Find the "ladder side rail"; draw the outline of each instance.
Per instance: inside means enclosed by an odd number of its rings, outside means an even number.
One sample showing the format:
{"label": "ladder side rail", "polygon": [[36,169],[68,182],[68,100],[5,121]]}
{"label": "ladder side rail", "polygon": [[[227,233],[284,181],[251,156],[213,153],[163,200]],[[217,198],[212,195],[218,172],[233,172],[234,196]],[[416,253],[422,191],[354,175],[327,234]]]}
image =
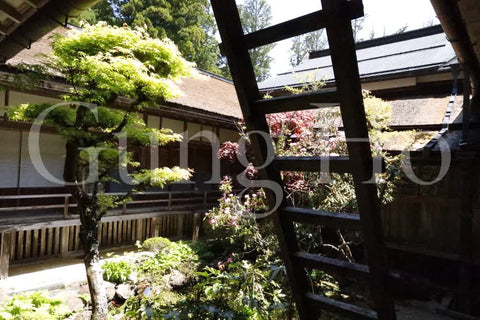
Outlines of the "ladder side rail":
{"label": "ladder side rail", "polygon": [[322,8],[331,14],[332,23],[327,26],[327,33],[336,83],[340,98],[340,105],[349,155],[352,160],[353,175],[362,228],[364,234],[368,265],[372,274],[370,283],[371,293],[379,319],[386,320],[392,320],[396,319],[393,301],[386,292],[386,287],[388,270],[387,266],[385,244],[381,222],[381,210],[375,183],[363,183],[371,179],[373,171],[371,150],[368,140],[368,131],[364,106],[354,39],[350,21],[345,18],[345,10],[346,0],[322,0]]}
{"label": "ladder side rail", "polygon": [[[219,32],[223,42],[223,51],[226,56],[242,111],[247,131],[261,131],[269,133],[269,129],[265,116],[259,116],[252,112],[252,108],[257,100],[261,98],[248,49],[242,46],[243,30],[235,0],[211,0],[212,7],[217,21]],[[281,218],[278,212],[274,212],[271,216],[273,220],[281,250],[281,254],[285,265],[299,315],[302,320],[316,320],[315,315],[308,311],[307,302],[304,293],[308,291],[309,284],[304,268],[295,268],[293,261],[293,254],[298,251],[297,240],[293,225],[290,221]],[[255,166],[262,165],[267,159],[267,142],[256,133],[250,137],[253,148]],[[262,179],[266,178],[282,186],[280,173],[271,166],[267,167],[259,172]],[[275,202],[271,195],[267,197],[271,209]],[[282,195],[282,206],[285,206],[285,195]],[[229,17],[228,22],[224,17]]]}

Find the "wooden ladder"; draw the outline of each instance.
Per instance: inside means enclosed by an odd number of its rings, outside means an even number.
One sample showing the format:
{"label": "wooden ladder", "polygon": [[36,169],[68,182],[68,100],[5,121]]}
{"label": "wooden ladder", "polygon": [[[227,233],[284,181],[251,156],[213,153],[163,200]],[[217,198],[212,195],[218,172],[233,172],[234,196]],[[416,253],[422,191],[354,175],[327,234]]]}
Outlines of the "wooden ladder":
{"label": "wooden ladder", "polygon": [[[375,183],[363,183],[372,179],[373,163],[369,141],[351,20],[363,16],[363,5],[361,0],[322,0],[322,10],[248,34],[244,34],[235,0],[211,0],[222,41],[221,51],[227,58],[247,129],[270,134],[265,115],[273,113],[308,109],[312,109],[312,103],[328,106],[340,106],[348,148],[349,157],[276,157],[261,173],[271,181],[282,185],[280,171],[320,171],[322,161],[327,160],[331,172],[352,173],[360,214],[341,214],[309,209],[289,207],[284,196],[281,205],[273,215],[282,255],[301,320],[318,318],[322,309],[348,316],[354,319],[375,319],[390,320],[396,318],[393,300],[388,295],[386,285],[388,273],[377,189]],[[251,49],[317,30],[326,28],[336,82],[336,90],[322,91],[262,100],[249,54]],[[337,227],[352,226],[363,230],[368,265],[356,264],[299,251],[293,222]],[[309,267],[344,274],[369,280],[371,296],[375,310],[365,309],[310,292],[306,271]],[[268,143],[258,134],[250,136],[256,166],[269,162]],[[271,194],[268,198],[270,205],[276,203]]]}

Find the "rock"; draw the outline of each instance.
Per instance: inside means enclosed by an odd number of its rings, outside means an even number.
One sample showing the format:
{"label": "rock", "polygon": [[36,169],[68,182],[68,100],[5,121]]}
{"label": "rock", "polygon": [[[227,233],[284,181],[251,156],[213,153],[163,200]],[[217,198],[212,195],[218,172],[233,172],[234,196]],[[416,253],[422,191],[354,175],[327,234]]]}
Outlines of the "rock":
{"label": "rock", "polygon": [[115,293],[115,284],[112,283],[107,281],[104,281],[104,283],[106,291],[107,299],[108,301],[112,301],[114,299]]}
{"label": "rock", "polygon": [[171,274],[166,275],[164,279],[167,286],[171,287],[172,288],[177,288],[182,287],[187,283],[188,279],[184,274],[176,270],[175,270],[170,273]]}
{"label": "rock", "polygon": [[125,319],[125,315],[121,313],[114,315],[109,319],[114,320],[120,320]]}
{"label": "rock", "polygon": [[130,285],[126,284],[121,284],[117,286],[115,295],[114,299],[116,302],[121,304],[130,297],[134,295],[134,287]]}
{"label": "rock", "polygon": [[76,312],[83,310],[84,306],[84,304],[82,300],[78,297],[78,293],[76,291],[70,290],[62,290],[60,291],[54,295],[54,299],[55,298],[59,299],[66,304],[71,311]]}
{"label": "rock", "polygon": [[138,280],[138,276],[136,272],[132,272],[128,277],[128,280],[134,283],[136,283]]}

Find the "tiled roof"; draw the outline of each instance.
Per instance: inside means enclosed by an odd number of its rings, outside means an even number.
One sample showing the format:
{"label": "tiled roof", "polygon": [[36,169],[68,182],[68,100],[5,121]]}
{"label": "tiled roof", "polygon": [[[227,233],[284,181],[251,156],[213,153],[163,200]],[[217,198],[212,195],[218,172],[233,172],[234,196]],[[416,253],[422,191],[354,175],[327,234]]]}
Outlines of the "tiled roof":
{"label": "tiled roof", "polygon": [[[364,81],[371,77],[377,80],[408,72],[412,73],[433,72],[440,70],[449,64],[456,62],[456,55],[439,25],[423,29],[411,31],[406,33],[363,42],[357,44],[357,54],[360,76]],[[315,72],[317,79],[323,79],[330,83],[335,80],[329,50],[324,50],[312,53],[309,58],[289,72],[283,73],[266,80],[260,83],[260,89],[282,88],[287,85],[292,86],[301,84],[309,73]]]}

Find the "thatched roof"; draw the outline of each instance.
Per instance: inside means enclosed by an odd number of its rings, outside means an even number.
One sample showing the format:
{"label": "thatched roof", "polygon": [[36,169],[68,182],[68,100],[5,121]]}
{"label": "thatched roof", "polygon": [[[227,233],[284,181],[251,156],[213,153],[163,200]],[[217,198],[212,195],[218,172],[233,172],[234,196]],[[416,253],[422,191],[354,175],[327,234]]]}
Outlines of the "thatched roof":
{"label": "thatched roof", "polygon": [[[242,114],[233,83],[219,76],[200,71],[204,75],[200,78],[188,79],[183,80],[179,85],[183,95],[174,99],[169,100],[169,102],[179,105],[238,119],[242,118]],[[24,49],[15,56],[7,61],[7,65],[15,67],[21,64],[30,65],[37,65],[41,63],[43,59],[43,55],[48,55],[51,51],[51,39],[54,34],[67,35],[68,29],[59,26],[58,28],[46,34],[36,42],[32,44],[31,49]]]}

